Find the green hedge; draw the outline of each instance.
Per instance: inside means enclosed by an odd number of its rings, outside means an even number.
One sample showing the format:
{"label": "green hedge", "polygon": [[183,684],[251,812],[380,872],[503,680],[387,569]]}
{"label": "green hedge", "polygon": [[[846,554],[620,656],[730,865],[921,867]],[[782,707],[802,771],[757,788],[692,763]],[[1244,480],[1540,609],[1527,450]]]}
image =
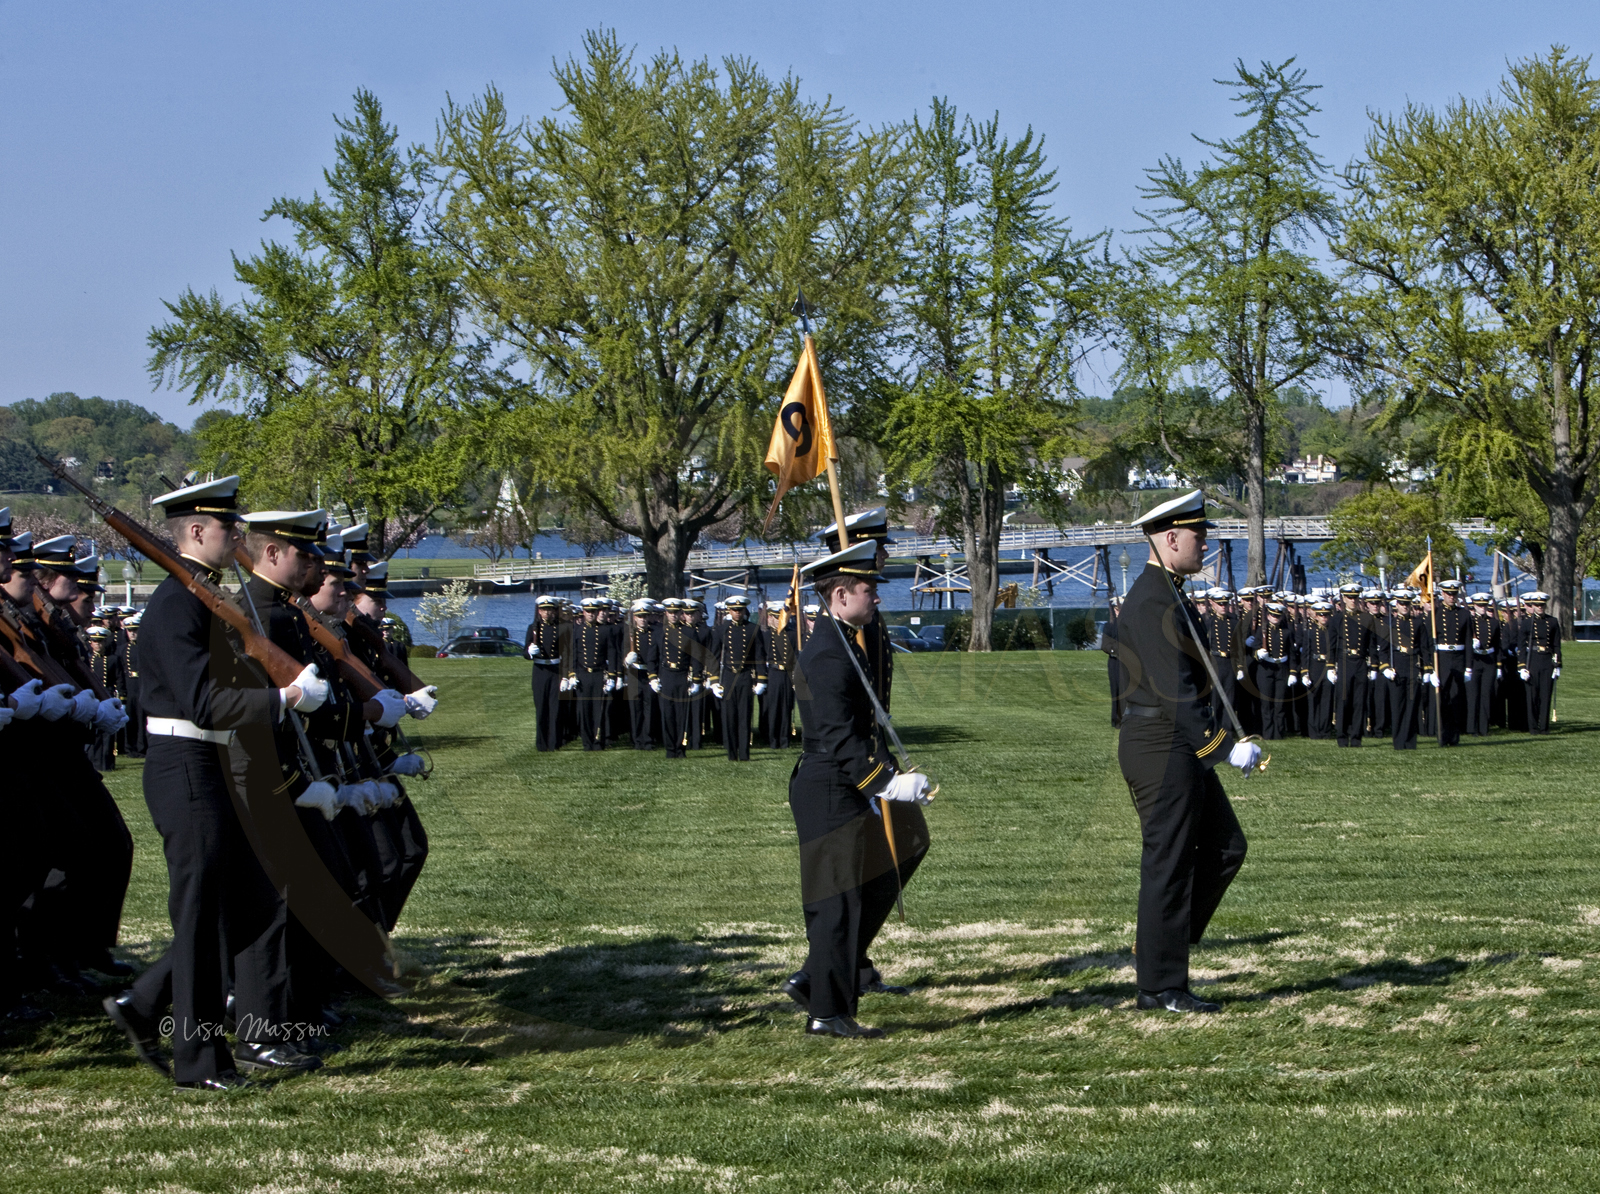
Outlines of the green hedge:
{"label": "green hedge", "polygon": [[[992,624],[991,646],[994,651],[1017,650],[1048,650],[1052,648],[1052,627],[1048,611],[1035,612],[1027,611],[1014,617],[996,618]],[[964,613],[946,622],[945,641],[947,650],[963,651],[967,649],[971,635],[972,618],[970,613]]]}

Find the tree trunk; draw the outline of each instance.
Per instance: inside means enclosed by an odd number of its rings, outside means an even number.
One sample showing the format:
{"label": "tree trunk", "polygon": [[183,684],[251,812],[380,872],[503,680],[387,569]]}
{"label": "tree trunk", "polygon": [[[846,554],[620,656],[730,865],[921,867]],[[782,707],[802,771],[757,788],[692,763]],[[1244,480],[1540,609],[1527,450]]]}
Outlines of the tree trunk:
{"label": "tree trunk", "polygon": [[1003,524],[1004,500],[1004,480],[996,464],[982,467],[968,507],[972,514],[967,523],[966,541],[967,563],[972,603],[972,629],[968,650],[985,652],[993,650],[993,622],[998,593],[999,538]]}
{"label": "tree trunk", "polygon": [[1265,477],[1264,472],[1266,423],[1264,406],[1258,399],[1246,398],[1243,403],[1246,421],[1247,454],[1246,467],[1246,490],[1248,549],[1247,586],[1266,584],[1266,559],[1264,530],[1265,514]]}
{"label": "tree trunk", "polygon": [[1548,612],[1561,623],[1563,637],[1571,639],[1573,632],[1575,587],[1580,581],[1577,572],[1578,541],[1582,525],[1592,503],[1575,500],[1576,485],[1571,478],[1555,478],[1549,501],[1550,517],[1549,532],[1540,568],[1540,585],[1550,596]]}
{"label": "tree trunk", "polygon": [[641,518],[641,553],[644,557],[647,594],[655,600],[683,596],[687,556],[694,540],[673,519],[669,518],[659,523],[653,523]]}

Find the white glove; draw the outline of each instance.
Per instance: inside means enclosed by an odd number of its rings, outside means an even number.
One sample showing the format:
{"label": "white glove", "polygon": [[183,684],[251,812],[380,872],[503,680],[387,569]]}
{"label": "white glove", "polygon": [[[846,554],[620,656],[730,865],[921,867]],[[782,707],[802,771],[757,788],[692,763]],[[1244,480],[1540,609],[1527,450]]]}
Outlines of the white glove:
{"label": "white glove", "polygon": [[1238,669],[1236,673],[1236,680],[1242,680],[1246,677],[1243,669]]}
{"label": "white glove", "polygon": [[687,689],[687,695],[691,697],[699,694],[702,686],[698,683],[691,683]]}
{"label": "white glove", "polygon": [[1529,680],[1530,676],[1529,668],[1523,667],[1518,669],[1519,677],[1525,682]]}
{"label": "white glove", "polygon": [[317,664],[307,664],[290,685],[300,689],[302,695],[292,708],[308,714],[314,712],[328,701],[330,694],[330,687],[327,681],[319,676]]}
{"label": "white glove", "polygon": [[394,774],[409,776],[420,775],[425,768],[425,761],[422,756],[415,754],[406,754],[397,757],[393,763],[391,769]]}
{"label": "white glove", "polygon": [[1480,650],[1480,641],[1477,637],[1471,640],[1471,646],[1473,650]]}
{"label": "white glove", "polygon": [[1329,683],[1337,683],[1338,676],[1337,669],[1333,668],[1329,668],[1326,673],[1327,679]]}
{"label": "white glove", "polygon": [[1297,675],[1291,673],[1287,678],[1286,682],[1288,687],[1293,687],[1298,685],[1299,679]]}
{"label": "white glove", "polygon": [[128,723],[129,719],[121,700],[113,697],[98,703],[94,727],[99,732],[115,733]]}
{"label": "white glove", "polygon": [[1255,657],[1259,660],[1264,660],[1267,656],[1267,652],[1265,648],[1258,648],[1255,653]]}
{"label": "white glove", "polygon": [[526,654],[530,660],[540,655],[541,651],[537,642],[531,642],[527,645]]}
{"label": "white glove", "polygon": [[626,666],[635,667],[638,665],[638,656],[636,651],[630,651],[624,658],[624,663]]}
{"label": "white glove", "polygon": [[433,711],[437,704],[437,686],[426,685],[416,691],[406,695],[404,699],[407,713],[418,721],[424,719]]}
{"label": "white glove", "polygon": [[1383,669],[1383,674],[1387,680],[1394,681],[1396,678],[1396,671],[1391,667],[1387,667]]}
{"label": "white glove", "polygon": [[758,682],[753,686],[752,691],[755,696],[759,696],[765,693],[767,686],[766,682]]}
{"label": "white glove", "polygon": [[380,704],[381,712],[375,723],[379,728],[393,728],[407,712],[407,705],[405,697],[394,689],[382,689],[371,698]]}
{"label": "white glove", "polygon": [[649,685],[653,692],[659,694],[662,686],[659,677],[654,677],[649,680]]}
{"label": "white glove", "polygon": [[609,677],[606,682],[606,692],[613,693],[620,690],[623,686],[623,680],[619,677]]}
{"label": "white glove", "polygon": [[339,795],[331,785],[324,781],[317,781],[310,784],[306,790],[294,801],[298,807],[314,808],[320,811],[328,821],[335,819],[342,803]]}
{"label": "white glove", "polygon": [[925,806],[931,803],[931,797],[924,796],[930,785],[927,775],[915,772],[897,774],[891,777],[887,784],[877,795],[880,799],[899,802],[916,802]]}
{"label": "white glove", "polygon": [[1469,667],[1464,669],[1464,679],[1470,681],[1473,676],[1473,669]]}
{"label": "white glove", "polygon": [[1560,676],[1561,670],[1559,666],[1552,669],[1552,678],[1559,678]]}
{"label": "white glove", "polygon": [[1369,681],[1375,681],[1377,673],[1375,669],[1373,669],[1368,671],[1368,677]]}
{"label": "white glove", "polygon": [[29,681],[10,694],[10,700],[15,702],[16,706],[13,712],[17,720],[27,720],[39,713],[42,701],[43,681],[37,678]]}
{"label": "white glove", "polygon": [[1436,674],[1429,672],[1424,674],[1424,683],[1437,688],[1438,682]]}
{"label": "white glove", "polygon": [[0,704],[0,730],[9,724],[14,719],[15,711],[8,705]]}
{"label": "white glove", "polygon": [[99,700],[91,690],[82,689],[73,697],[70,712],[72,719],[86,725],[93,725],[99,709]]}
{"label": "white glove", "polygon": [[559,691],[564,692],[568,692],[573,691],[576,687],[576,681],[575,677],[564,677],[559,684]]}
{"label": "white glove", "polygon": [[1229,760],[1230,765],[1239,768],[1242,774],[1247,777],[1253,773],[1260,758],[1261,749],[1259,744],[1252,742],[1241,742],[1235,744],[1230,753]]}
{"label": "white glove", "polygon": [[63,684],[45,690],[41,695],[40,715],[47,721],[52,722],[59,720],[73,709],[72,694],[75,690],[73,685]]}
{"label": "white glove", "polygon": [[720,682],[713,682],[708,686],[717,699],[720,700],[724,698],[724,689]]}
{"label": "white glove", "polygon": [[378,807],[387,809],[395,805],[400,797],[399,789],[393,782],[378,780],[372,783],[372,789],[376,796]]}

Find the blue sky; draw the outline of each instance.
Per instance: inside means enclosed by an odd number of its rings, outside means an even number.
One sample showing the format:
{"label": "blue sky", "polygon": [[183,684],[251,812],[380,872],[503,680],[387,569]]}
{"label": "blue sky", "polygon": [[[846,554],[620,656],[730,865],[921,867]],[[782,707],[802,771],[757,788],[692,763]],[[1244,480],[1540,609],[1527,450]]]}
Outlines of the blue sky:
{"label": "blue sky", "polygon": [[1554,42],[1588,55],[1600,39],[1600,6],[1549,3],[1089,4],[822,3],[782,6],[724,3],[324,3],[224,4],[4,0],[0,19],[0,403],[62,390],[138,401],[186,425],[196,412],[181,394],[150,390],[144,336],[184,286],[234,295],[229,254],[284,232],[258,218],[273,196],[310,194],[331,156],[334,112],[345,112],[356,87],[373,88],[406,139],[429,140],[446,94],[467,99],[493,81],[519,114],[544,114],[556,103],[550,64],[577,51],[585,29],[608,24],[643,54],[671,45],[690,57],[748,55],[773,74],[793,71],[812,97],[831,96],[865,123],[904,120],[940,93],[974,114],[998,111],[1007,129],[1036,128],[1059,174],[1058,207],[1079,232],[1130,228],[1142,172],[1167,152],[1198,159],[1191,133],[1215,136],[1235,128],[1226,91],[1213,83],[1238,59],[1297,59],[1323,88],[1315,128],[1325,157],[1340,165],[1361,149],[1369,112],[1484,95],[1497,85],[1507,60],[1544,52]]}

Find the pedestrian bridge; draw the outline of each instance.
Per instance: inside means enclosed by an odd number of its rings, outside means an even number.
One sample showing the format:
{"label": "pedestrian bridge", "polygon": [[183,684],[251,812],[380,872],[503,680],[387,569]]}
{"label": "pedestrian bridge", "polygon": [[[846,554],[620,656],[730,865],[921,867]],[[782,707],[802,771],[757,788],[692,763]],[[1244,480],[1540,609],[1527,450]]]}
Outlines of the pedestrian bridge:
{"label": "pedestrian bridge", "polygon": [[[509,559],[475,565],[474,578],[480,581],[502,585],[544,579],[636,574],[644,571],[643,556],[631,551],[626,553],[549,559]],[[819,557],[823,549],[816,543],[749,543],[735,547],[691,550],[685,565],[690,572],[714,572],[784,568]],[[1061,548],[1098,548],[1144,540],[1141,530],[1122,522],[1067,527],[1004,531],[1000,540],[1000,552],[1044,553]],[[1326,541],[1333,536],[1327,516],[1300,516],[1266,519],[1265,539],[1287,543]],[[891,548],[893,559],[920,559],[938,557],[965,558],[961,541],[945,537],[896,536]],[[1248,539],[1248,523],[1241,519],[1218,519],[1209,537],[1212,541]],[[1461,538],[1494,530],[1485,519],[1469,519],[1452,524],[1451,530]]]}

